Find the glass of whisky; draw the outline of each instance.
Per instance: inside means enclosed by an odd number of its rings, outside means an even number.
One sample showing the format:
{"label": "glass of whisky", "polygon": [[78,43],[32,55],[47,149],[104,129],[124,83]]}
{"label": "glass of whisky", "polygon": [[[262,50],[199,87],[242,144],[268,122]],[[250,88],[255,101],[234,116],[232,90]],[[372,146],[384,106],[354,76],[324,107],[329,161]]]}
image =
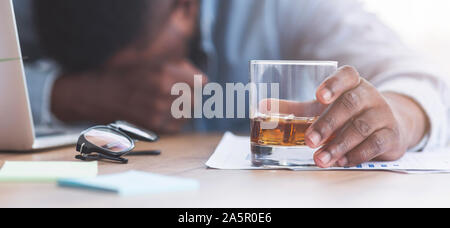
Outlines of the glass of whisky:
{"label": "glass of whisky", "polygon": [[250,71],[251,90],[250,97],[251,141],[252,162],[254,166],[314,166],[313,150],[308,148],[305,143],[305,134],[308,129],[327,108],[316,102],[316,89],[323,81],[337,70],[338,63],[331,61],[274,61],[256,60],[251,62]]}

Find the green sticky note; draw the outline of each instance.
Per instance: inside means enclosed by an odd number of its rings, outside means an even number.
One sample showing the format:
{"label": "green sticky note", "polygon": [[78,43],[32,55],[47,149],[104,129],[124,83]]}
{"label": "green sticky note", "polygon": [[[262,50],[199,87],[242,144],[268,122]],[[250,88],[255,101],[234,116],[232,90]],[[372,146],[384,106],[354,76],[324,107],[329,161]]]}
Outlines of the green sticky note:
{"label": "green sticky note", "polygon": [[59,179],[72,178],[89,178],[96,177],[98,173],[98,163],[96,162],[5,162],[5,163],[0,171],[0,182],[55,182]]}

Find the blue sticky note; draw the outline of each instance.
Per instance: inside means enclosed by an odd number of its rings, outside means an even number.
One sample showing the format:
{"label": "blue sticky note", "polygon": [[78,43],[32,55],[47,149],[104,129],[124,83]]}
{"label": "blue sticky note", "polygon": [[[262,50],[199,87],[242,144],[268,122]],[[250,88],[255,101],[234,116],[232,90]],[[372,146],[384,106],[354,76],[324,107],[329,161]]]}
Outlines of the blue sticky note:
{"label": "blue sticky note", "polygon": [[58,181],[59,186],[66,187],[80,188],[92,190],[96,190],[116,193],[122,196],[165,193],[185,191],[196,191],[199,187],[199,183],[195,180],[173,177],[160,175],[137,171],[131,171],[123,173],[100,176],[95,178],[79,179],[62,179]]}

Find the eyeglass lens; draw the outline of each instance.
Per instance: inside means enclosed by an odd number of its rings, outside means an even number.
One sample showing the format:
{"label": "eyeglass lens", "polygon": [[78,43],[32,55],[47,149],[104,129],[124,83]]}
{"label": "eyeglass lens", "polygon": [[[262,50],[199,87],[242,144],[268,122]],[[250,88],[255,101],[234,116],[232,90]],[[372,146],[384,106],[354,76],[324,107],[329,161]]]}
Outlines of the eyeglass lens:
{"label": "eyeglass lens", "polygon": [[127,138],[112,130],[105,128],[100,128],[96,129],[92,129],[84,134],[87,141],[101,148],[108,150],[112,152],[119,153],[127,151],[132,148],[132,142]]}

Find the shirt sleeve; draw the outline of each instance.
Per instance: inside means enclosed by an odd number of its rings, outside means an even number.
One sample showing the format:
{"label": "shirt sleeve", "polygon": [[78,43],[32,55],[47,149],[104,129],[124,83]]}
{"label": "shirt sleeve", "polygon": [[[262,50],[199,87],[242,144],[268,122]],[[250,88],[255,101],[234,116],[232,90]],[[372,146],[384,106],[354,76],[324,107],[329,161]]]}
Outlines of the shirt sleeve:
{"label": "shirt sleeve", "polygon": [[37,126],[50,125],[54,125],[60,122],[52,115],[51,110],[51,94],[54,83],[58,77],[59,73],[59,70],[56,64],[48,61],[40,61],[30,64],[25,64],[25,71],[30,102],[34,124]]}
{"label": "shirt sleeve", "polygon": [[[293,1],[280,0],[279,15],[279,25],[282,30],[281,42],[290,44],[291,48],[285,50],[284,57],[318,60],[338,60],[340,65],[350,65],[356,67],[361,75],[368,80],[381,91],[390,91],[405,95],[415,100],[427,114],[431,124],[431,130],[422,143],[423,147],[416,147],[415,150],[430,149],[447,145],[449,137],[447,130],[449,126],[449,83],[445,76],[428,60],[421,55],[410,50],[399,38],[395,33],[386,26],[373,14],[367,12],[362,4],[353,0],[314,0],[296,1],[297,6],[293,5]],[[298,46],[297,50],[291,46]]]}

